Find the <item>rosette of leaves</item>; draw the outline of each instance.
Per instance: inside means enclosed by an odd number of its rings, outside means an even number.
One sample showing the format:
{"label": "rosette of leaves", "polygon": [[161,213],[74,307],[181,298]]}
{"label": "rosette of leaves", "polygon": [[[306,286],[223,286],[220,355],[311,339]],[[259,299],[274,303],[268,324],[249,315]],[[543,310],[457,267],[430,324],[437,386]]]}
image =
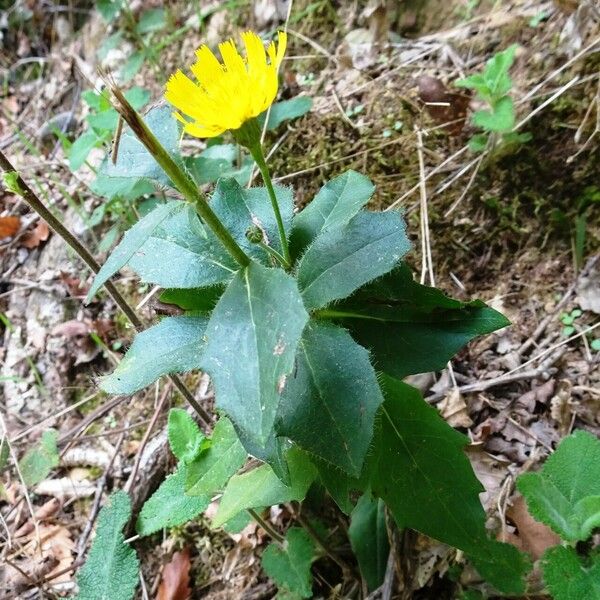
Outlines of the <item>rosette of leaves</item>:
{"label": "rosette of leaves", "polygon": [[[294,264],[285,270],[275,258],[283,251],[265,187],[243,188],[233,179],[219,179],[210,201],[211,208],[252,261],[242,268],[229,256],[189,203],[174,200],[158,206],[127,232],[97,276],[90,293],[94,294],[105,281],[127,264],[145,282],[165,288],[160,299],[180,307],[183,315],[166,318],[137,336],[119,366],[100,385],[109,393],[132,394],[165,374],[199,370],[209,373],[215,388],[216,406],[232,425],[215,433],[208,447],[185,460],[185,494],[204,496],[224,492],[214,525],[224,525],[246,510],[304,498],[311,484],[322,484],[345,513],[354,510],[350,492],[361,491],[383,500],[400,527],[410,527],[465,551],[481,574],[503,592],[521,594],[526,563],[515,548],[492,540],[485,529],[485,514],[478,496],[482,489],[463,450],[469,439],[449,426],[415,389],[401,381],[406,375],[440,369],[469,340],[508,325],[503,316],[480,301],[462,302],[415,282],[402,260],[410,248],[404,220],[398,212],[372,212],[365,208],[375,190],[368,178],[349,170],[324,185],[309,205],[295,215],[292,189],[280,186],[275,191]],[[151,169],[157,168],[141,145],[128,148],[128,158]],[[239,449],[265,463],[251,471],[235,474],[241,465]],[[176,123],[163,109],[164,120],[154,135],[171,139]]]}

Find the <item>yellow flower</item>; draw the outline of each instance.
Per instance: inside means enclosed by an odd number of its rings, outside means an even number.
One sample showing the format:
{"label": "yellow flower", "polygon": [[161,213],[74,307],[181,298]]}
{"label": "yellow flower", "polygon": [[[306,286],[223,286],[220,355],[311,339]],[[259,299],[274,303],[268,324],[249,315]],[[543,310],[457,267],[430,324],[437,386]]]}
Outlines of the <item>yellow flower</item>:
{"label": "yellow flower", "polygon": [[232,40],[219,44],[223,65],[205,44],[196,51],[197,61],[190,67],[197,84],[180,70],[171,76],[166,86],[165,98],[190,120],[177,113],[173,113],[184,125],[184,131],[196,137],[203,138],[215,137],[227,130],[237,130],[247,121],[257,116],[268,108],[276,97],[278,86],[278,69],[286,49],[287,36],[285,32],[278,32],[278,44],[271,42],[266,53],[262,40],[253,31],[242,34],[247,56],[242,57]]}

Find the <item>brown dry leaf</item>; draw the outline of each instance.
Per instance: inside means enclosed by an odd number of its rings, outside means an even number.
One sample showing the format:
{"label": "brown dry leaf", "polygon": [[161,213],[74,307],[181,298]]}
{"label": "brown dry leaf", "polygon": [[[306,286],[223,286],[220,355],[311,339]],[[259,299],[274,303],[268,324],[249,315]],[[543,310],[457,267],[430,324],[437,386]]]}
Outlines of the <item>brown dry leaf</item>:
{"label": "brown dry leaf", "polygon": [[446,396],[439,406],[441,414],[451,427],[463,427],[467,428],[473,425],[473,422],[468,413],[467,406],[460,392],[457,388],[453,388]]}
{"label": "brown dry leaf", "polygon": [[47,223],[44,221],[40,221],[36,227],[31,231],[26,233],[21,240],[21,245],[29,249],[33,249],[39,246],[42,242],[47,240],[50,232]]}
{"label": "brown dry leaf", "polygon": [[[41,544],[41,558],[47,564],[49,563],[53,565],[44,576],[49,578],[52,573],[68,569],[72,565],[74,560],[73,553],[75,546],[68,528],[58,525],[42,525],[38,527],[39,537]],[[38,548],[38,540],[36,532],[32,532],[29,536],[29,541],[23,549],[23,553],[38,561],[40,560],[40,551]],[[52,583],[58,583],[71,581],[73,575],[68,571],[52,579]]]}
{"label": "brown dry leaf", "polygon": [[87,294],[88,288],[79,278],[71,276],[71,275],[63,271],[60,271],[59,277],[61,281],[66,287],[69,294],[73,297],[85,297]]}
{"label": "brown dry leaf", "polygon": [[507,511],[507,515],[518,529],[518,536],[523,550],[530,552],[534,560],[538,560],[547,549],[556,545],[560,544],[560,537],[556,534],[547,526],[536,521],[530,514],[527,508],[526,502],[522,496],[518,496],[513,502],[513,504]]}
{"label": "brown dry leaf", "polygon": [[181,552],[175,552],[170,562],[166,564],[163,570],[161,582],[157,594],[157,600],[186,600],[191,596],[190,581],[190,565],[191,567],[189,548],[185,547]]}
{"label": "brown dry leaf", "polygon": [[[35,511],[35,518],[38,522],[42,522],[55,515],[59,510],[61,506],[61,502],[57,498],[53,498],[45,503]],[[30,534],[35,528],[33,521],[29,519],[15,532],[14,537],[17,538]]]}
{"label": "brown dry leaf", "polygon": [[4,216],[0,218],[0,239],[9,237],[13,237],[19,230],[21,225],[21,221],[20,217],[14,216]]}

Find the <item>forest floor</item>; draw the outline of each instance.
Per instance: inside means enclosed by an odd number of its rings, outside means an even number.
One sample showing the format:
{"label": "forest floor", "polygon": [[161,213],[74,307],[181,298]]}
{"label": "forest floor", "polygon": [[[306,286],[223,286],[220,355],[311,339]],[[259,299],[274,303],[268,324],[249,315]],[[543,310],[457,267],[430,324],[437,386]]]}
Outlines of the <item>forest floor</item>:
{"label": "forest floor", "polygon": [[[291,186],[302,203],[309,202],[324,181],[352,167],[368,175],[378,187],[371,208],[403,210],[414,247],[409,260],[418,276],[460,299],[481,298],[510,318],[512,326],[469,345],[444,372],[410,378],[451,425],[470,435],[469,455],[485,490],[483,499],[491,524],[506,539],[538,556],[555,541],[550,532],[533,522],[514,487],[516,475],[536,467],[574,427],[600,435],[600,15],[593,2],[518,0],[509,1],[350,2],[296,0],[287,20],[290,43],[283,69],[282,99],[304,94],[314,99],[311,111],[267,134],[266,144],[274,177]],[[5,432],[15,457],[20,457],[51,428],[58,432],[60,460],[49,476],[28,489],[12,467],[2,471],[0,544],[5,567],[0,584],[1,597],[64,597],[73,589],[74,571],[84,555],[98,508],[113,489],[129,489],[138,508],[173,465],[164,438],[167,409],[183,401],[165,382],[130,397],[109,398],[96,387],[97,378],[112,369],[134,334],[111,300],[102,294],[87,305],[82,301],[93,278],[80,261],[16,195],[0,189],[0,433]],[[288,5],[280,0],[169,3],[168,18],[134,35],[129,20],[161,2],[131,2],[131,12],[107,23],[95,8],[82,1],[61,5],[31,0],[0,9],[1,44],[0,147],[32,188],[88,246],[100,262],[142,205],[117,207],[95,219],[104,200],[90,189],[96,168],[110,147],[112,133],[75,172],[69,167],[67,144],[87,129],[85,91],[102,86],[96,68],[134,71],[127,85],[148,89],[151,104],[160,102],[166,76],[189,62],[195,48],[252,29],[266,33],[286,23]],[[272,598],[277,591],[259,567],[266,534],[252,523],[238,533],[210,530],[207,515],[187,526],[134,542],[142,563],[140,596],[155,597],[163,579],[163,569],[176,549],[189,548],[194,598]],[[482,69],[490,56],[517,43],[512,92],[521,131],[531,134],[528,143],[475,155],[466,146],[474,131],[464,113],[477,108],[475,99],[462,97],[452,82]],[[398,542],[402,549],[396,598],[454,598],[448,579],[457,552],[409,531]],[[156,319],[155,291],[124,271],[116,282],[145,323]],[[326,557],[317,563],[318,598],[345,598],[337,568]],[[443,110],[424,102],[427,75],[442,84]],[[185,382],[200,397],[211,398],[207,379],[188,375]],[[285,506],[269,515],[275,527],[286,527],[291,515]],[[39,535],[44,539],[44,561],[31,551]],[[132,65],[141,48],[147,56],[136,73]],[[199,149],[187,140],[187,150]]]}

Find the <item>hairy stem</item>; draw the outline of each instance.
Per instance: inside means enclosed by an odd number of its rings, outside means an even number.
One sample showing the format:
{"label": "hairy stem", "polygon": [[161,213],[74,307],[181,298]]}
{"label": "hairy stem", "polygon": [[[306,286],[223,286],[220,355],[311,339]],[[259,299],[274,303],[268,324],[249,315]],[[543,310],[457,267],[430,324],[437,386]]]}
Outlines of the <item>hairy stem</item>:
{"label": "hairy stem", "polygon": [[[23,198],[30,208],[38,214],[75,252],[93,273],[97,274],[100,269],[100,265],[86,247],[45,205],[21,177],[4,153],[0,149],[0,166],[4,172],[6,184],[9,189]],[[126,316],[137,331],[143,330],[143,324],[131,306],[111,281],[106,281],[104,285],[109,295]],[[204,423],[206,427],[210,426],[212,419],[209,413],[199,405],[191,392],[177,375],[170,375],[170,380],[196,411]]]}
{"label": "hairy stem", "polygon": [[285,262],[285,268],[288,269],[291,267],[291,259],[289,247],[281,214],[266,161],[262,150],[262,146],[259,142],[252,145],[249,149],[261,173],[265,185],[267,189],[276,220],[282,249]]}
{"label": "hairy stem", "polygon": [[185,199],[193,204],[202,220],[214,233],[228,252],[243,268],[250,264],[250,259],[238,244],[214,212],[204,196],[193,181],[175,161],[158,140],[147,126],[139,114],[130,104],[116,85],[111,84],[111,90],[117,101],[116,109],[128,124],[135,135],[162,168]]}

